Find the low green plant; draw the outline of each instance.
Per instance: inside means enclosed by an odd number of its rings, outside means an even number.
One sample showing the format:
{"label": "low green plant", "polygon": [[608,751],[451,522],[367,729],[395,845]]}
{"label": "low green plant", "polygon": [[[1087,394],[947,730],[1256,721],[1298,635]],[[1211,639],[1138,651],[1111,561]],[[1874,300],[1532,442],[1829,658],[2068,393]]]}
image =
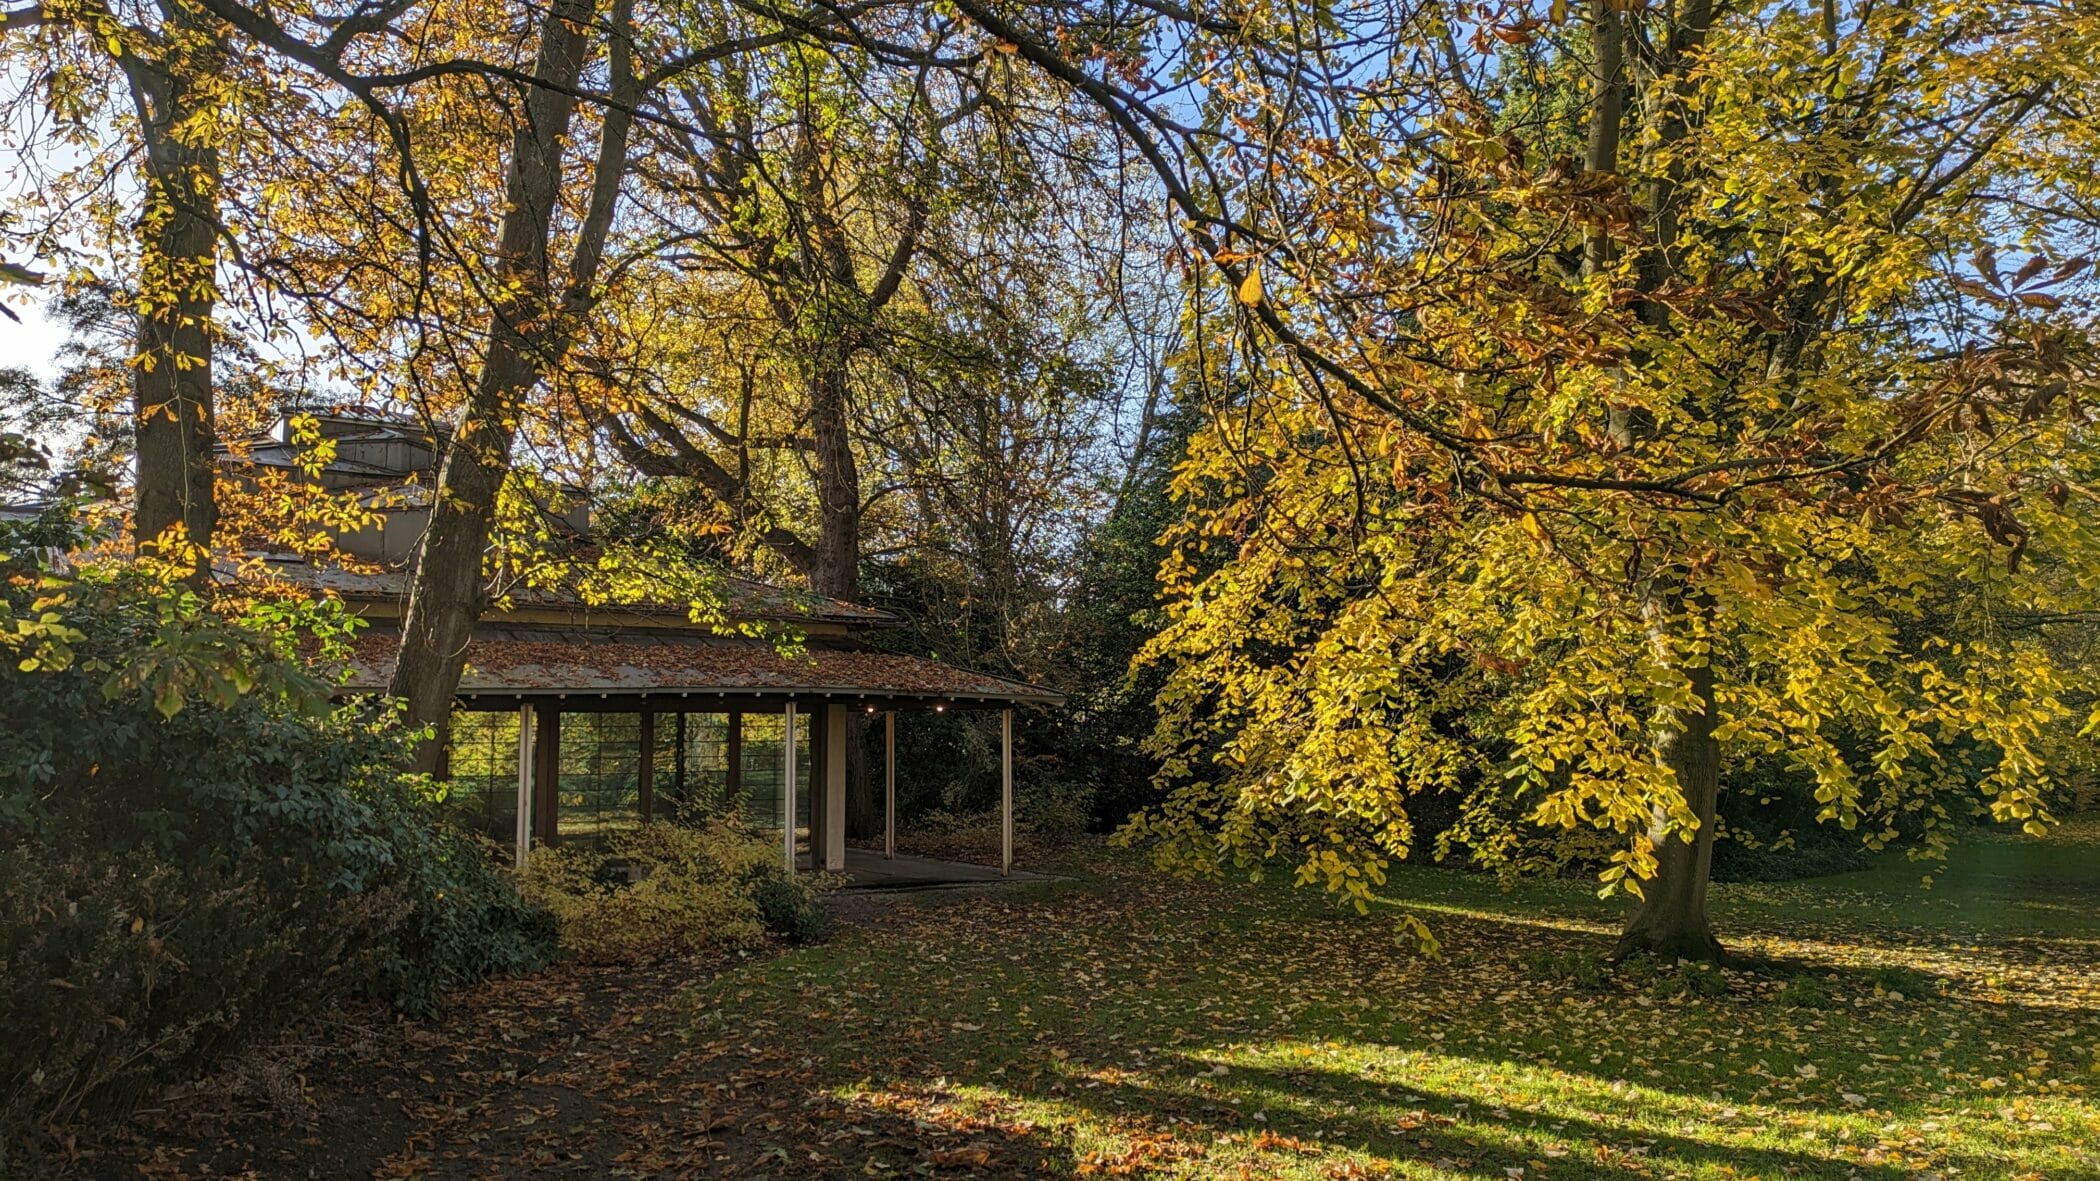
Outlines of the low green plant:
{"label": "low green plant", "polygon": [[652,824],[610,836],[602,848],[571,846],[542,847],[534,852],[521,881],[524,897],[555,916],[564,950],[593,963],[621,963],[757,946],[770,935],[797,941],[819,938],[829,927],[815,884],[785,872],[773,843],[727,819],[695,824]]}
{"label": "low green plant", "polygon": [[1789,978],[1773,995],[1774,1003],[1786,1008],[1803,1008],[1816,1009],[1832,1007],[1836,1002],[1834,991],[1827,977],[1811,974],[1801,974]]}
{"label": "low green plant", "polygon": [[816,888],[803,879],[790,877],[782,872],[772,872],[769,864],[768,870],[746,878],[746,885],[759,912],[760,921],[769,934],[792,943],[807,943],[820,941],[832,932],[834,924],[830,911],[822,905]]}
{"label": "low green plant", "polygon": [[1731,986],[1724,972],[1713,964],[1694,961],[1679,961],[1664,969],[1650,989],[1652,994],[1669,999],[1693,997],[1717,997],[1729,994]]}
{"label": "low green plant", "polygon": [[364,991],[414,1015],[435,1013],[444,994],[457,986],[493,976],[515,975],[533,971],[550,962],[557,946],[556,920],[546,909],[524,899],[513,876],[499,867],[499,851],[486,839],[448,823],[434,823],[429,805],[420,803],[393,837],[399,879],[396,887],[411,903],[395,928],[389,951]]}
{"label": "low green plant", "polygon": [[1526,957],[1527,972],[1532,978],[1544,981],[1564,982],[1586,991],[1598,991],[1606,987],[1611,978],[1609,967],[1597,956],[1572,950],[1534,952]]}
{"label": "low green plant", "polygon": [[[987,863],[997,861],[1002,845],[1002,815],[996,807],[988,811],[964,812],[936,809],[914,818],[900,831],[900,845],[908,846],[913,854],[960,861]],[[1018,857],[1028,858],[1071,847],[1085,839],[1086,812],[1075,803],[1046,793],[1017,803],[1014,838]]]}
{"label": "low green plant", "polygon": [[1619,976],[1625,982],[1657,999],[1680,999],[1688,997],[1716,997],[1726,995],[1732,990],[1725,972],[1711,964],[1696,961],[1666,960],[1651,956],[1640,955],[1627,958],[1618,965]]}
{"label": "low green plant", "polygon": [[1939,982],[1936,977],[1916,969],[1900,965],[1886,965],[1875,968],[1870,974],[1870,979],[1876,991],[1903,998],[1923,998],[1939,993]]}

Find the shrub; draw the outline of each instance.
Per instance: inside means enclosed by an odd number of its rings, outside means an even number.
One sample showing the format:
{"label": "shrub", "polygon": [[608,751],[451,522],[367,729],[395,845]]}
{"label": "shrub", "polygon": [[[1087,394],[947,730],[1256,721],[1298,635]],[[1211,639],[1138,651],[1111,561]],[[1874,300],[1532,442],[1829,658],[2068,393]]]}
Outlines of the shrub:
{"label": "shrub", "polygon": [[394,842],[401,878],[398,888],[411,902],[366,992],[414,1015],[434,1013],[443,994],[456,986],[493,976],[513,975],[536,970],[550,961],[558,944],[555,919],[547,910],[524,899],[511,875],[497,867],[499,852],[488,840],[432,817],[428,804],[419,800],[411,823],[402,826]]}
{"label": "shrub", "polygon": [[[996,808],[990,811],[961,813],[944,810],[934,810],[900,826],[899,848],[917,855],[967,862],[997,863],[1002,845],[1002,816]],[[1037,811],[1021,811],[1018,801],[1014,840],[1017,857],[1028,861],[1074,845],[1085,839],[1083,813],[1063,808],[1053,811],[1047,820]],[[1043,800],[1028,803],[1030,810],[1044,806]]]}
{"label": "shrub", "polygon": [[0,1147],[74,1114],[115,1114],[155,1087],[194,1076],[234,1052],[352,992],[427,1011],[445,986],[489,972],[533,966],[552,951],[547,919],[526,907],[476,843],[439,825],[420,782],[397,774],[404,738],[386,718],[330,705],[294,644],[326,644],[347,631],[341,614],[312,604],[258,605],[238,618],[222,618],[193,595],[136,573],[88,571],[74,579],[9,582],[5,614],[44,621],[45,637],[0,664],[0,917]]}
{"label": "shrub", "polygon": [[764,870],[745,880],[763,925],[769,934],[792,943],[807,943],[819,941],[831,934],[834,924],[831,914],[821,903],[817,887],[807,879],[789,876],[769,863]]}
{"label": "shrub", "polygon": [[331,906],[328,875],[287,867],[256,850],[225,853],[206,864],[145,852],[105,861],[20,844],[0,856],[0,1030],[8,1046],[0,1113],[11,1139],[39,1123],[60,1123],[84,1111],[114,1114],[159,1084],[197,1074],[231,1048],[265,1034],[306,1011],[311,997],[329,998],[376,970],[379,950],[363,933],[399,920],[400,899],[371,893],[352,906]]}
{"label": "shrub", "polygon": [[[1871,855],[1858,832],[1817,820],[1821,808],[1812,775],[1783,757],[1742,752],[1728,763],[1729,800],[1713,852],[1712,877],[1717,882],[1788,881],[1857,871],[1871,865]],[[1834,743],[1850,763],[1863,769],[1871,766],[1872,747],[1848,732],[1839,734]]]}
{"label": "shrub", "polygon": [[810,881],[787,873],[771,840],[757,836],[729,819],[699,824],[651,824],[609,837],[603,850],[574,845],[535,849],[522,880],[523,896],[554,914],[564,949],[592,963],[628,962],[759,945],[769,934],[793,940],[813,939],[827,932],[829,920]]}

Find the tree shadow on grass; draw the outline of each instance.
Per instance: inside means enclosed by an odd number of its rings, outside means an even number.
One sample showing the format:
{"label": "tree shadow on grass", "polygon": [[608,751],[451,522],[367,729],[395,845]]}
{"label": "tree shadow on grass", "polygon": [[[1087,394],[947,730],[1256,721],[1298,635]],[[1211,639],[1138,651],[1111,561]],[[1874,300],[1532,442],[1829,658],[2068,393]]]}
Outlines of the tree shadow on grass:
{"label": "tree shadow on grass", "polygon": [[[1258,1177],[1287,1167],[1293,1158],[1335,1169],[1344,1157],[1372,1169],[1409,1164],[1433,1166],[1441,1174],[1499,1181],[1512,1175],[1613,1177],[1726,1169],[1742,1175],[1912,1179],[1928,1168],[1978,1176],[2001,1175],[2008,1162],[1957,1145],[1894,1155],[1866,1135],[1848,1153],[1836,1124],[1810,1133],[1831,1140],[1815,1150],[1730,1142],[1731,1131],[1754,1137],[1780,1120],[1797,1121],[1831,1112],[1750,1103],[1717,1119],[1698,1098],[1518,1063],[1466,1059],[1482,1067],[1527,1068],[1549,1075],[1554,1101],[1512,1102],[1489,1091],[1442,1090],[1412,1081],[1383,1082],[1323,1066],[1273,1067],[1235,1065],[1221,1075],[1212,1061],[1182,1053],[1165,1053],[1148,1061],[1142,1073],[1047,1060],[1034,1078],[1016,1077],[1011,1062],[907,1059],[858,1085],[863,1110],[972,1110],[972,1101],[1010,1110],[1048,1106],[1062,1119],[1082,1121],[1121,1146],[1085,1154],[1057,1144],[1036,1163],[1054,1176],[1083,1165],[1089,1172],[1143,1176],[1172,1167],[1180,1174],[1203,1176],[1206,1158],[1222,1170],[1251,1166]],[[1713,1137],[1686,1134],[1666,1126],[1713,1119]]]}
{"label": "tree shadow on grass", "polygon": [[[1933,1063],[1992,1064],[2027,1032],[2083,1019],[2083,1009],[2008,1000],[1988,1005],[1936,995],[1945,982],[1927,972],[1898,982],[1922,992],[1898,1001],[1877,967],[1816,962],[1771,965],[1728,995],[1658,1003],[1637,986],[1589,997],[1527,981],[1519,954],[1488,923],[1453,932],[1455,960],[1395,978],[1376,963],[1380,937],[1345,935],[1320,972],[1227,913],[1177,917],[1178,936],[1136,953],[1112,940],[1040,938],[1048,918],[1023,907],[975,917],[967,940],[859,950],[790,977],[804,1002],[823,1007],[849,998],[870,1006],[871,1024],[813,1038],[823,1077],[884,1101],[935,1081],[995,1104],[1038,1105],[1088,1129],[1077,1163],[1104,1168],[1102,1142],[1162,1153],[1160,1135],[1198,1151],[1220,1136],[1240,1139],[1210,1157],[1241,1159],[1265,1131],[1285,1156],[1296,1139],[1328,1154],[1433,1164],[1493,1179],[1521,1167],[1531,1176],[1626,1176],[1647,1168],[1899,1178],[1930,1166],[2003,1176],[2012,1162],[1978,1154],[1992,1136],[1920,1134],[1910,1146],[1874,1142],[1881,1124],[1946,1116],[1948,1106],[1996,1105],[1991,1097],[1928,1074],[1901,1071],[1857,1079],[1832,1076],[1927,1028]],[[1237,1065],[1268,1046],[1350,1047],[1371,1054],[1362,1071]],[[1798,1007],[1779,991],[1795,968],[1831,982],[1829,1008]],[[1608,938],[1561,931],[1524,945],[1602,953]],[[1444,1091],[1426,1090],[1400,1074],[1428,1057],[1445,1059]],[[1595,1055],[1637,1031],[1651,1037],[1619,1066],[1598,1067]],[[889,1007],[851,995],[856,971],[878,970]],[[939,950],[936,964],[881,963],[884,951]],[[1025,1030],[976,1014],[1013,1012],[1017,1000],[1035,1007]],[[1394,997],[1395,980],[1421,987],[1421,1008]],[[1187,1157],[1156,1167],[1209,1176]],[[1672,1070],[1668,1083],[1637,1084],[1657,1066]],[[2033,1151],[2061,1154],[2059,1133]],[[1384,1004],[1372,1011],[1362,990],[1380,990]],[[1210,1079],[1213,1051],[1231,1071]],[[2052,1094],[2077,1101],[2082,1083]],[[1775,1146],[1772,1127],[1795,1124]],[[1778,1043],[1759,1035],[1792,1026]],[[1237,945],[1212,941],[1237,928]],[[1708,1120],[1714,1135],[1685,1131]]]}
{"label": "tree shadow on grass", "polygon": [[[1065,1149],[1040,1162],[1055,1174],[1082,1162],[1093,1172],[1145,1175],[1176,1165],[1184,1174],[1207,1175],[1199,1161],[1211,1160],[1223,1176],[1245,1164],[1261,1177],[1299,1160],[1339,1168],[1338,1156],[1372,1169],[1411,1163],[1433,1166],[1442,1174],[1500,1181],[1524,1169],[1543,1176],[1616,1176],[1725,1167],[1747,1175],[1914,1179],[1921,1165],[1914,1159],[1877,1164],[1834,1150],[1815,1153],[1703,1139],[1597,1115],[1484,1103],[1479,1096],[1398,1085],[1374,1089],[1397,1093],[1371,1101],[1365,1079],[1319,1068],[1272,1069],[1237,1067],[1215,1093],[1201,1094],[1124,1074],[1107,1082],[1082,1072],[1066,1072],[1033,1095],[1026,1088],[1008,1092],[1016,1100],[1047,1102],[1112,1133],[1130,1146],[1080,1157]],[[864,1083],[877,1096],[918,1094],[937,1067]],[[1199,1078],[1214,1070],[1210,1062],[1174,1054],[1157,1062],[1148,1074]],[[1964,1154],[1943,1154],[1933,1163],[1986,1173],[2003,1163]],[[1000,1080],[952,1074],[947,1085],[976,1091]],[[1319,1099],[1352,1100],[1351,1115],[1320,1109]],[[1615,1098],[1598,1080],[1588,1080],[1591,1103]]]}

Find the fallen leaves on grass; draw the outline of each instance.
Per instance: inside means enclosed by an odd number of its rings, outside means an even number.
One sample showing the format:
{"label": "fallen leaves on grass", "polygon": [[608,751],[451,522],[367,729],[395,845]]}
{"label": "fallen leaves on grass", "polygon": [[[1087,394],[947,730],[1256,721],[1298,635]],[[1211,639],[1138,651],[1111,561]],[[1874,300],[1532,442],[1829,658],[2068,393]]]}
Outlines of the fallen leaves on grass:
{"label": "fallen leaves on grass", "polygon": [[1581,965],[1608,944],[1606,918],[1576,888],[1503,895],[1488,878],[1403,870],[1390,888],[1433,919],[1445,958],[1432,963],[1392,945],[1388,925],[1337,914],[1286,888],[1180,885],[1105,859],[1092,881],[1058,895],[982,892],[901,900],[883,921],[822,946],[635,974],[564,968],[463,993],[443,1022],[404,1026],[366,1017],[355,1052],[341,1046],[305,1066],[307,1113],[290,1126],[231,1113],[200,1126],[195,1111],[176,1112],[89,1162],[152,1178],[236,1174],[474,1178],[566,1173],[596,1177],[1438,1177],[1870,1178],[2100,1175],[2100,971],[2100,857],[2051,932],[2028,926],[1999,936],[1989,925],[2035,895],[2015,873],[1954,896],[1961,874],[1943,875],[1932,910],[1891,903],[1862,886],[1812,882],[1717,890],[1724,922],[1748,965],[1703,975],[1660,964],[1595,973]]}

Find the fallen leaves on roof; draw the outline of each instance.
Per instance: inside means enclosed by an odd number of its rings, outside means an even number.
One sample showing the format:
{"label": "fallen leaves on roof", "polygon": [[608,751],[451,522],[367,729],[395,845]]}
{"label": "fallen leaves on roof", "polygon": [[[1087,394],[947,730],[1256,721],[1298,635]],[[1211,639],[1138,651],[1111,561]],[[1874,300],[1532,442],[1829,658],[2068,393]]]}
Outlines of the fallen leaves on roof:
{"label": "fallen leaves on roof", "polygon": [[[625,636],[564,632],[543,635],[513,632],[478,636],[468,645],[461,694],[572,692],[808,692],[1053,701],[1060,696],[1052,690],[919,657],[871,650],[816,647],[787,652],[761,641],[640,635]],[[401,641],[396,631],[369,632],[356,642],[350,688],[373,689],[385,685]]]}

